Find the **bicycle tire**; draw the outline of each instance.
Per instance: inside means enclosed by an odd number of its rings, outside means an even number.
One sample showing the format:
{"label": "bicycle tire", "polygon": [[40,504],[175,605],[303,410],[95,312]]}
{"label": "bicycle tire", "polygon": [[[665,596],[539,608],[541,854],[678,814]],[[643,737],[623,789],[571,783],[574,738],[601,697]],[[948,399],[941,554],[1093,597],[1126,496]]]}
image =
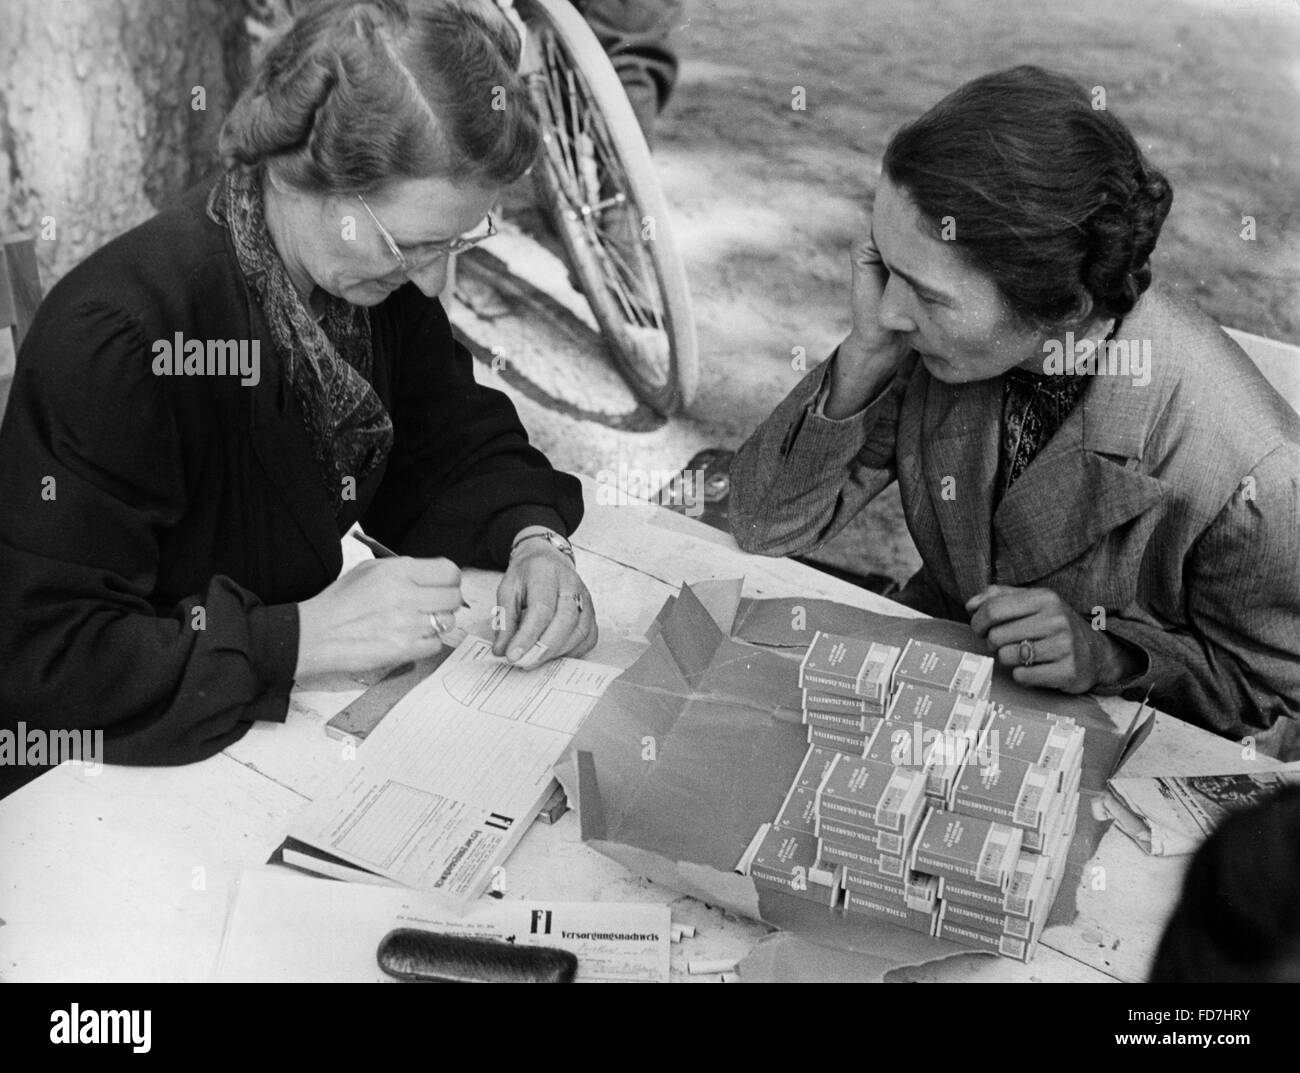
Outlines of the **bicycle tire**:
{"label": "bicycle tire", "polygon": [[[516,7],[529,27],[527,75],[542,117],[546,140],[542,157],[534,168],[534,181],[621,375],[642,401],[666,417],[691,404],[699,379],[698,352],[690,294],[651,154],[619,79],[593,32],[568,0],[517,0]],[[612,171],[622,172],[613,195],[622,194],[635,222],[652,221],[652,238],[639,235],[654,278],[642,269],[633,278],[617,248],[604,241],[589,197],[579,190],[567,153],[575,139],[556,121],[555,87],[550,75],[556,58],[564,59],[570,100],[576,95],[589,109],[597,154],[613,165],[589,182],[604,183]],[[659,330],[667,349],[652,378],[637,353],[660,347]],[[624,282],[643,287],[630,298]],[[570,109],[574,128],[583,129]],[[654,283],[654,295],[643,285]]]}

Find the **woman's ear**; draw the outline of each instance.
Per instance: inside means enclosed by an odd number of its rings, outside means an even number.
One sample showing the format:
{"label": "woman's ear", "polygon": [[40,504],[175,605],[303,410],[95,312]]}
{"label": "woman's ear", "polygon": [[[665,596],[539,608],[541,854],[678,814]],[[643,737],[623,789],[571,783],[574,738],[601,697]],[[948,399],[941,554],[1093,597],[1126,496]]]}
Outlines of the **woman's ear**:
{"label": "woman's ear", "polygon": [[1092,296],[1085,287],[1080,287],[1078,291],[1073,309],[1067,314],[1062,327],[1072,331],[1077,335],[1085,334],[1091,326],[1095,308],[1095,304]]}
{"label": "woman's ear", "polygon": [[268,163],[264,169],[264,173],[266,178],[277,193],[284,194],[288,192],[289,188],[283,177],[279,173],[278,168],[272,163]]}

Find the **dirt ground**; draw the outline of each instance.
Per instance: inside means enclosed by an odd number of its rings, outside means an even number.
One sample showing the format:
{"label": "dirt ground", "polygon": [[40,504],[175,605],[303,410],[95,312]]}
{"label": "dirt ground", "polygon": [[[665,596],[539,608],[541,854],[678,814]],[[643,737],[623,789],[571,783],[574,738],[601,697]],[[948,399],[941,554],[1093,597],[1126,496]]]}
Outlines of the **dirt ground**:
{"label": "dirt ground", "polygon": [[[1176,190],[1174,204],[1153,263],[1156,275],[1185,291],[1224,324],[1300,343],[1300,6],[1293,2],[1048,0],[689,0],[677,39],[682,61],[681,80],[660,125],[656,157],[694,294],[702,365],[700,393],[688,417],[639,433],[575,415],[516,385],[555,378],[570,351],[544,353],[543,336],[531,335],[536,353],[511,390],[534,437],[560,466],[593,475],[627,466],[669,472],[703,446],[737,447],[799,378],[790,357],[797,346],[814,362],[826,356],[847,329],[848,247],[864,220],[885,144],[893,129],[972,76],[1021,62],[1039,63],[1106,90],[1108,107],[1127,122]],[[887,494],[831,549],[830,559],[903,578],[917,563],[894,495]],[[532,279],[545,292],[565,290],[561,269],[540,267]],[[594,369],[574,374],[604,398],[620,392]],[[1244,214],[1255,217],[1256,240],[1241,238]],[[806,111],[790,107],[796,85],[806,92]],[[561,377],[552,386],[554,399],[576,390]]]}

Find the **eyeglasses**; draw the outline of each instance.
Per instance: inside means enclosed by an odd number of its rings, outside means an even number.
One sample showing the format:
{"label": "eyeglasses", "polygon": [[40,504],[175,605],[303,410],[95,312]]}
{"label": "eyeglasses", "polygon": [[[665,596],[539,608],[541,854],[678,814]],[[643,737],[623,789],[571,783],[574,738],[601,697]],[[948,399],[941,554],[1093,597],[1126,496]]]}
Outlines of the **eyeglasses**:
{"label": "eyeglasses", "polygon": [[480,230],[445,240],[430,241],[403,249],[379,220],[363,197],[358,193],[358,198],[394,257],[404,271],[409,272],[426,266],[439,258],[460,253],[497,234],[497,229],[491,214],[487,214]]}

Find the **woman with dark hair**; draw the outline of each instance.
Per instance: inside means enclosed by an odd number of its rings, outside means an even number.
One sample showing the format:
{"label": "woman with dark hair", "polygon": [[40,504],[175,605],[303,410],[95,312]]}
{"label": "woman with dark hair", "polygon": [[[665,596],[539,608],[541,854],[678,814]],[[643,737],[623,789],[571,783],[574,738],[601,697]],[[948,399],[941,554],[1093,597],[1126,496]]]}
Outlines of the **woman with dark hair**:
{"label": "woman with dark hair", "polygon": [[[295,676],[389,666],[435,653],[461,602],[459,563],[504,568],[493,621],[497,653],[524,667],[590,650],[598,638],[594,610],[566,538],[583,516],[580,486],[532,448],[507,397],[475,384],[470,353],[455,341],[439,301],[449,257],[494,231],[489,211],[502,188],[526,171],[539,145],[539,127],[517,68],[517,41],[504,21],[450,4],[374,0],[313,6],[273,46],[221,130],[222,176],[92,255],[50,291],[24,343],[0,440],[0,540],[0,718],[39,729],[103,729],[107,762],[169,765],[206,758],[242,736],[255,720],[284,721]],[[364,564],[341,576],[340,536],[356,522],[400,555]]]}
{"label": "woman with dark hair", "polygon": [[894,135],[885,156],[868,235],[853,250],[853,328],[830,360],[807,376],[744,445],[733,464],[732,528],[742,548],[773,555],[805,552],[831,538],[873,497],[897,478],[908,526],[924,562],[900,598],[920,610],[969,623],[1021,683],[1069,691],[1145,696],[1170,713],[1228,735],[1252,734],[1300,711],[1300,421],[1238,348],[1191,303],[1151,283],[1150,258],[1173,196],[1168,181],[1146,161],[1125,126],[1072,81],[1030,66],[972,80]]}

